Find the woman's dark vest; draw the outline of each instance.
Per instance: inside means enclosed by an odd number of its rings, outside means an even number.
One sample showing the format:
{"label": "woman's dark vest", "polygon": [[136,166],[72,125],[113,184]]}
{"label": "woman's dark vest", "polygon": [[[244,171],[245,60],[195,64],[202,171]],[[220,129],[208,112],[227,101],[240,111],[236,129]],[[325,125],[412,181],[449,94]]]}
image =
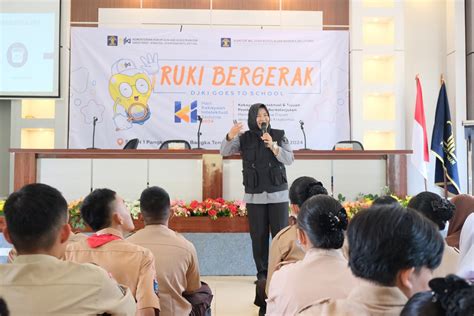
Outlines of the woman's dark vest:
{"label": "woman's dark vest", "polygon": [[[272,151],[266,147],[259,133],[248,131],[240,136],[240,144],[243,167],[243,184],[245,188],[245,193],[255,194],[256,193],[268,192],[269,193],[287,190],[288,188],[285,166],[280,162],[276,158]],[[273,140],[277,142],[281,147],[284,134],[284,130],[271,129],[270,134]]]}

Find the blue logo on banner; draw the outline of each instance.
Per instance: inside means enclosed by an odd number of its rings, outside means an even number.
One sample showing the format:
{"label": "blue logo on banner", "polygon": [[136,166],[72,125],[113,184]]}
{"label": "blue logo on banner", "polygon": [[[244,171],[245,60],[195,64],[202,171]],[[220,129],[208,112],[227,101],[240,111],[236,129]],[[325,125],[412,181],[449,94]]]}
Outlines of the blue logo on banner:
{"label": "blue logo on banner", "polygon": [[192,102],[190,103],[192,104],[182,107],[181,101],[175,101],[175,108],[174,119],[175,123],[180,123],[183,121],[189,123],[195,123],[198,121],[197,116],[198,116],[197,112],[197,108],[198,104],[196,100]]}
{"label": "blue logo on banner", "polygon": [[221,47],[231,47],[231,38],[221,38]]}

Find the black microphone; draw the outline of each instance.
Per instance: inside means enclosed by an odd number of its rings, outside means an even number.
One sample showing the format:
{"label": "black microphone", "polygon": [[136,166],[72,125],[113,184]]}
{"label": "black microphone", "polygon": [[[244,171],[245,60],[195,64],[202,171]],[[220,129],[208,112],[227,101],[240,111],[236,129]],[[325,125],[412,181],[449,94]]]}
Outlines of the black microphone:
{"label": "black microphone", "polygon": [[194,149],[202,149],[204,148],[201,148],[200,143],[200,136],[203,134],[199,131],[201,130],[201,126],[203,119],[199,114],[197,117],[197,118],[199,122],[198,130],[197,135],[197,148]]}
{"label": "black microphone", "polygon": [[92,141],[92,147],[86,149],[99,149],[95,147],[95,137],[96,123],[98,120],[98,118],[94,116],[93,119],[93,124]]}
{"label": "black microphone", "polygon": [[267,123],[266,122],[262,122],[264,123],[261,123],[261,127],[262,133],[263,134],[267,133],[268,129]]}
{"label": "black microphone", "polygon": [[301,119],[299,122],[300,123],[300,127],[302,131],[304,139],[304,148],[301,150],[310,150],[307,148],[306,141],[306,137],[304,129],[304,123]]}

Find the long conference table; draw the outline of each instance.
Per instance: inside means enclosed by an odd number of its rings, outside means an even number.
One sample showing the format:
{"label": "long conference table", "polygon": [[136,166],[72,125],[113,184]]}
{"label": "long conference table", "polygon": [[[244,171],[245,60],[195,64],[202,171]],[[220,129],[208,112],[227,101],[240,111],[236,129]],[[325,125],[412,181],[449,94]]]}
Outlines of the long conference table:
{"label": "long conference table", "polygon": [[[145,187],[171,181],[169,185],[172,197],[199,199],[223,197],[227,199],[241,198],[243,193],[241,171],[240,154],[222,158],[217,150],[138,150],[34,149],[19,149],[13,148],[9,150],[14,157],[14,176],[13,185],[15,191],[28,183],[49,182],[70,193],[64,195],[69,199],[74,199],[82,196],[98,185],[113,185],[122,182],[127,191],[134,191],[133,184],[137,181],[137,192]],[[287,168],[289,184],[298,176],[305,175],[313,176],[323,181],[329,192],[333,185],[335,191],[378,193],[363,191],[385,186],[393,193],[404,197],[407,193],[407,156],[413,152],[409,150],[365,150],[361,151],[343,150],[330,151],[326,150],[294,150],[295,162]],[[84,188],[78,194],[74,190],[84,182]],[[130,198],[138,198],[136,191]]]}

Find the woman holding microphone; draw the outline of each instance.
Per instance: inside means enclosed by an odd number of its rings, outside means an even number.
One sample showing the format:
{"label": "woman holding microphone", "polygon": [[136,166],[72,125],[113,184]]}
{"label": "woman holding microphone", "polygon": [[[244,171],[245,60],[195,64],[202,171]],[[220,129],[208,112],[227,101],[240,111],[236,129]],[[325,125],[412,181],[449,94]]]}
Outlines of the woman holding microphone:
{"label": "woman holding microphone", "polygon": [[220,151],[221,155],[228,156],[240,152],[242,158],[243,172],[243,184],[245,188],[244,200],[247,208],[254,261],[256,265],[258,280],[265,280],[267,275],[269,246],[269,236],[270,230],[273,238],[283,228],[288,226],[289,211],[288,186],[285,165],[290,165],[294,159],[293,153],[283,130],[273,129],[270,125],[270,116],[267,108],[264,104],[258,103],[250,107],[248,115],[248,124],[249,130],[242,133],[243,124],[235,122],[222,143]]}

